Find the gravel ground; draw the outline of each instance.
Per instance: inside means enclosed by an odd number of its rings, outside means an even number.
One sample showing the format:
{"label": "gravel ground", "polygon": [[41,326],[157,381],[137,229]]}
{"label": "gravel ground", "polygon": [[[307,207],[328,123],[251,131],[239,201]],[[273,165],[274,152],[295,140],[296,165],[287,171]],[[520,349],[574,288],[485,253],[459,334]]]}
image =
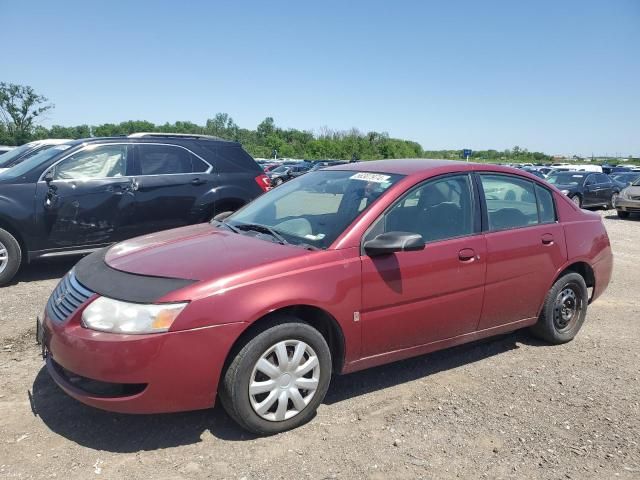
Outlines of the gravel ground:
{"label": "gravel ground", "polygon": [[613,280],[607,292],[590,307],[586,323],[575,341],[561,346],[547,346],[520,332],[334,379],[328,395],[316,418],[305,427],[270,438],[255,438],[238,429],[220,408],[183,414],[143,416],[125,416],[93,410],[67,397],[48,378],[33,339],[35,321],[56,281],[73,263],[59,262],[29,266],[14,285],[0,290],[0,461],[0,478],[157,478],[450,478],[640,478],[640,358],[639,297],[640,220],[618,220],[612,212],[602,212],[617,257]]}

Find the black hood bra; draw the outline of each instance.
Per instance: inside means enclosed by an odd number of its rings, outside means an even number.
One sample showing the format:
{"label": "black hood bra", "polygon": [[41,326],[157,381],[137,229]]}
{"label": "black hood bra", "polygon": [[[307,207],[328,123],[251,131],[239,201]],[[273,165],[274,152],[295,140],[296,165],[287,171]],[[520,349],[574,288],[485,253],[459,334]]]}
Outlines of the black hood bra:
{"label": "black hood bra", "polygon": [[100,295],[118,300],[136,303],[153,303],[170,292],[183,288],[197,282],[195,280],[150,276],[126,272],[112,268],[105,262],[105,257],[110,247],[106,247],[91,254],[79,261],[74,268],[76,279],[85,287]]}

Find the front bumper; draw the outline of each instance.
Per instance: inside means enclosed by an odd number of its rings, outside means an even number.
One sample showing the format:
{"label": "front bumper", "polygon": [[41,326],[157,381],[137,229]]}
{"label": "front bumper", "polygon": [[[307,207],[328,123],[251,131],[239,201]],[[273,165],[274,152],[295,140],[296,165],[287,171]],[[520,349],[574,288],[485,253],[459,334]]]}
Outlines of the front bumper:
{"label": "front bumper", "polygon": [[634,200],[622,197],[623,196],[618,196],[615,201],[614,207],[618,210],[621,211],[636,213],[640,213],[640,200]]}
{"label": "front bumper", "polygon": [[80,323],[81,309],[64,322],[54,321],[45,314],[42,324],[41,333],[48,371],[55,382],[68,394],[83,403],[105,410],[126,413],[155,413],[185,411],[209,408],[214,405],[219,379],[228,352],[246,325],[242,322],[167,333],[143,335],[127,335],[99,332],[84,328]]}

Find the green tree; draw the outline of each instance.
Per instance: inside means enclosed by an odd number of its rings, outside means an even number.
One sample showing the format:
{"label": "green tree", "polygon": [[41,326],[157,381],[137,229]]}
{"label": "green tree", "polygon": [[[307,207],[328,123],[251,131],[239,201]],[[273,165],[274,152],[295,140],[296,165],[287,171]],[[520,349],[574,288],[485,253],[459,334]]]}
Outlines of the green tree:
{"label": "green tree", "polygon": [[36,93],[32,87],[19,85],[10,83],[0,82],[0,117],[10,137],[13,137],[13,143],[20,144],[28,141],[33,132],[36,120],[45,113],[53,108],[53,104],[45,97]]}

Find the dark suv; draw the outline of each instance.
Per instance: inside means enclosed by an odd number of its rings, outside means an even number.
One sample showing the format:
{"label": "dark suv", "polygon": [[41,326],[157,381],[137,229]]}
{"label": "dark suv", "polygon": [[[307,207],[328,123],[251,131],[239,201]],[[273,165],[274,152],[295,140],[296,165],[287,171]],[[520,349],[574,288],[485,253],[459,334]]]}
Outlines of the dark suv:
{"label": "dark suv", "polygon": [[14,277],[21,263],[41,258],[83,254],[124,239],[157,231],[207,221],[217,214],[234,211],[261,194],[269,188],[269,180],[251,156],[238,144],[213,137],[170,134],[135,134],[128,137],[96,138],[67,142],[35,155],[10,169],[0,173],[0,285],[6,284]]}

